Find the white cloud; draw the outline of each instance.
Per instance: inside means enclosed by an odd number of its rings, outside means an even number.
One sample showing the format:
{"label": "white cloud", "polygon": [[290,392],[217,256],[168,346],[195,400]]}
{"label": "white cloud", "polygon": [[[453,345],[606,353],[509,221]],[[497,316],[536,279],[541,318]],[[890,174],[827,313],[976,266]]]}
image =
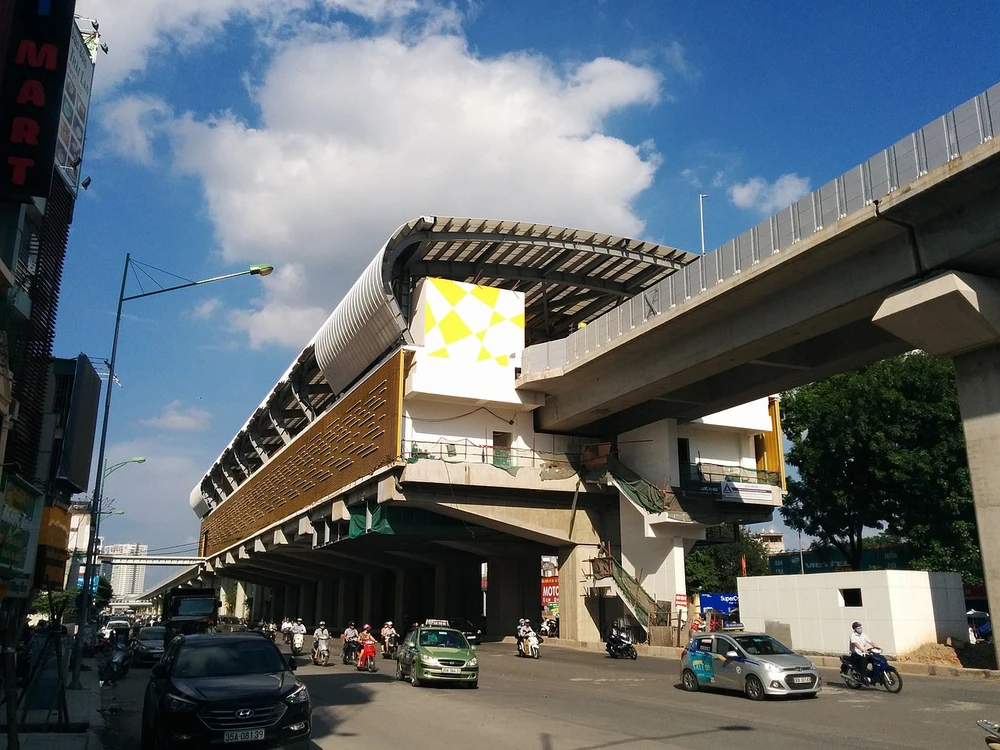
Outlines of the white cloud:
{"label": "white cloud", "polygon": [[164,101],[156,97],[141,95],[133,95],[120,98],[99,110],[99,119],[108,138],[102,146],[128,159],[149,165],[153,160],[153,140],[163,120],[171,114],[170,109]]}
{"label": "white cloud", "polygon": [[208,120],[188,114],[169,122],[176,167],[200,178],[224,258],[232,262],[272,262],[279,270],[264,282],[265,297],[255,309],[236,312],[229,322],[248,333],[254,347],[274,343],[299,347],[309,338],[395,227],[420,214],[499,217],[566,225],[636,236],[644,226],[632,209],[632,200],[650,185],[660,159],[653,143],[631,144],[602,132],[605,117],[629,107],[653,105],[660,95],[660,78],[655,71],[604,57],[567,70],[557,70],[546,58],[522,53],[488,58],[472,52],[460,36],[427,34],[407,44],[390,35],[360,39],[310,40],[288,45],[275,57],[255,94],[261,123],[252,125],[226,112]]}
{"label": "white cloud", "polygon": [[195,305],[190,314],[195,320],[207,320],[212,318],[221,307],[223,303],[217,298],[209,298]]}
{"label": "white cloud", "polygon": [[694,187],[699,188],[703,187],[703,184],[697,170],[692,168],[685,168],[680,174],[682,178]]}
{"label": "white cloud", "polygon": [[76,13],[99,20],[101,33],[111,52],[100,57],[95,82],[96,87],[110,87],[134,78],[145,70],[149,63],[159,58],[169,65],[169,59],[177,49],[186,49],[206,43],[216,37],[226,24],[234,20],[248,20],[258,27],[259,37],[265,43],[288,34],[290,28],[299,29],[305,24],[303,17],[306,11],[351,14],[376,22],[389,22],[419,12],[426,13],[428,24],[440,26],[457,14],[449,5],[440,6],[433,0],[79,0]]}
{"label": "white cloud", "polygon": [[194,432],[207,430],[211,420],[210,412],[193,406],[184,408],[181,401],[175,400],[166,405],[159,416],[141,421],[143,425],[169,431]]}
{"label": "white cloud", "polygon": [[771,184],[761,177],[752,178],[745,183],[732,185],[729,190],[730,200],[738,207],[746,209],[755,209],[765,214],[772,214],[792,204],[810,192],[810,179],[793,174],[784,174]]}

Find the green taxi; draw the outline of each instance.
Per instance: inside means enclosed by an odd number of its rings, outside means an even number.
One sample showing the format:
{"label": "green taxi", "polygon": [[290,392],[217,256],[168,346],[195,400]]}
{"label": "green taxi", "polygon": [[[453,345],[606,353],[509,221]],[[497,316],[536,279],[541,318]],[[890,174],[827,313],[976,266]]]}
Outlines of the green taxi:
{"label": "green taxi", "polygon": [[462,632],[453,628],[434,625],[424,625],[410,630],[402,644],[397,658],[396,679],[401,681],[407,678],[415,688],[426,682],[453,682],[474,689],[478,687],[479,667],[475,649],[468,641]]}

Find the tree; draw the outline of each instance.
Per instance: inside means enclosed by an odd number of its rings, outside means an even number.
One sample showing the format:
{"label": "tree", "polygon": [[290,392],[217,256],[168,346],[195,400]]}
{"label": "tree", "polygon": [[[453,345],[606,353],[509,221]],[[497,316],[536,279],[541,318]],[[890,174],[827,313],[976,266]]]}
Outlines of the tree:
{"label": "tree", "polygon": [[768,551],[758,536],[743,530],[734,541],[715,544],[697,545],[685,559],[686,586],[688,593],[705,592],[731,593],[737,590],[736,579],[742,575],[742,557],[746,557],[747,575],[765,575],[769,572]]}
{"label": "tree", "polygon": [[98,579],[98,584],[94,599],[94,611],[99,612],[106,608],[113,596],[113,591],[112,584],[105,577],[101,576]]}
{"label": "tree", "polygon": [[788,478],[788,494],[782,513],[788,525],[837,548],[854,569],[860,569],[864,528],[884,531],[923,552],[913,565],[939,570],[958,570],[969,584],[982,580],[973,503],[952,361],[915,353],[890,359],[785,393],[782,404],[785,435],[792,444],[786,458],[799,474]]}

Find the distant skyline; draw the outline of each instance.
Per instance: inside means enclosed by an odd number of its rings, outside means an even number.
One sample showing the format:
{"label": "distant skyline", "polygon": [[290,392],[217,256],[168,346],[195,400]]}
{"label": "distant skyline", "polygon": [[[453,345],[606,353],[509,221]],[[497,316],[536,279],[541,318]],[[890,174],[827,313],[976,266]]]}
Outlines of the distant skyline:
{"label": "distant skyline", "polygon": [[[110,54],[99,56],[83,173],[93,181],[77,203],[64,273],[55,355],[109,357],[115,304],[126,252],[155,268],[128,279],[130,292],[240,270],[252,263],[273,263],[277,271],[267,279],[243,278],[125,304],[107,457],[113,462],[141,454],[149,460],[108,477],[107,493],[125,513],[105,531],[109,543],[142,540],[152,548],[194,552],[199,525],[187,502],[191,490],[393,230],[419,214],[467,215],[534,221],[621,234],[699,251],[699,194],[705,193],[706,246],[715,248],[780,208],[995,83],[1000,10],[994,2],[974,0],[942,21],[941,5],[927,0],[839,6],[759,2],[747,7],[719,0],[674,5],[648,0],[581,0],[574,4],[504,0],[222,0],[182,3],[171,0],[78,0],[78,13],[97,19]],[[149,570],[150,584],[170,572]]]}

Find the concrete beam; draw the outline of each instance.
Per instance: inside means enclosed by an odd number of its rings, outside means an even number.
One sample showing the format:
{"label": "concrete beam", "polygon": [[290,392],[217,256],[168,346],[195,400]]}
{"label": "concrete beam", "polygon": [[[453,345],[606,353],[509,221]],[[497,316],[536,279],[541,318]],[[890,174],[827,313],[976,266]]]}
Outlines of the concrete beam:
{"label": "concrete beam", "polygon": [[900,338],[931,354],[950,357],[994,345],[1000,342],[1000,281],[966,273],[948,272],[890,295],[880,307],[873,318],[874,323]]}

